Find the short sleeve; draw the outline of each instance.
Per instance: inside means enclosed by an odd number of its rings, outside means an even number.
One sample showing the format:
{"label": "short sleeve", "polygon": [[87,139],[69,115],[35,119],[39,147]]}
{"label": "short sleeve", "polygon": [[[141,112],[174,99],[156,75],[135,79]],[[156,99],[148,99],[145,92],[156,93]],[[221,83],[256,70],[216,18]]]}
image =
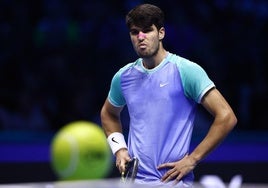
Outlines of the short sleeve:
{"label": "short sleeve", "polygon": [[108,99],[111,104],[118,107],[123,106],[126,104],[125,100],[122,94],[121,85],[121,71],[118,71],[113,77],[111,83],[110,89],[108,95]]}
{"label": "short sleeve", "polygon": [[199,65],[195,63],[185,59],[184,58],[180,64],[179,63],[179,68],[182,79],[185,95],[190,98],[199,103],[201,102],[202,98],[208,91],[214,87],[215,87],[215,85],[211,79],[208,76],[204,69]]}

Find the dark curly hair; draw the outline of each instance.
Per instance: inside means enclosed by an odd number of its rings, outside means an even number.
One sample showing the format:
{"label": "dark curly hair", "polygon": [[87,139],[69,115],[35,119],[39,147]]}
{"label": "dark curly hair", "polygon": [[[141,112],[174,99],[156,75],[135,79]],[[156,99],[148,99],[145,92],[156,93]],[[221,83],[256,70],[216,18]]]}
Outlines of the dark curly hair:
{"label": "dark curly hair", "polygon": [[135,7],[131,10],[130,10],[126,16],[126,24],[129,29],[134,25],[141,28],[145,28],[150,27],[153,25],[155,25],[158,30],[162,27],[164,27],[164,14],[162,10],[158,7],[154,5],[150,4],[142,4]]}

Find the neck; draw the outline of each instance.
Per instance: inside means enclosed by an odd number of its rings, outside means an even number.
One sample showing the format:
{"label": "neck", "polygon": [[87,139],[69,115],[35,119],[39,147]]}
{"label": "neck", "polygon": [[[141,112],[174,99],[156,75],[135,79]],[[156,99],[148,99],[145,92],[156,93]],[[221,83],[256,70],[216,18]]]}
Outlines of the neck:
{"label": "neck", "polygon": [[152,69],[159,65],[163,60],[166,56],[167,54],[166,50],[162,48],[162,49],[158,51],[155,55],[149,58],[143,58],[143,66],[148,69]]}

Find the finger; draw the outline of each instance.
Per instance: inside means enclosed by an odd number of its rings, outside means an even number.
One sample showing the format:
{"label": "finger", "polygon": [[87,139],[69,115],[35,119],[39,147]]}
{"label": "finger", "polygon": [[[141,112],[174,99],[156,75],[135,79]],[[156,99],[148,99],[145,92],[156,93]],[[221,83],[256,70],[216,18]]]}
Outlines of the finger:
{"label": "finger", "polygon": [[125,172],[125,163],[121,161],[119,165],[119,169],[120,173]]}
{"label": "finger", "polygon": [[168,182],[174,180],[174,176],[175,177],[172,173],[171,175],[167,176],[165,180],[164,181],[164,182]]}
{"label": "finger", "polygon": [[175,186],[176,185],[180,182],[183,176],[182,173],[181,174],[180,172],[174,181],[173,185]]}
{"label": "finger", "polygon": [[121,173],[125,172],[126,168],[126,166],[127,162],[131,161],[131,158],[129,157],[127,157],[126,160],[122,160],[120,163],[119,168]]}
{"label": "finger", "polygon": [[157,167],[158,169],[167,168],[173,168],[174,167],[174,163],[164,163],[162,164]]}
{"label": "finger", "polygon": [[121,173],[122,173],[122,169],[123,169],[121,160],[116,160],[116,166],[120,172]]}
{"label": "finger", "polygon": [[176,177],[177,173],[176,175],[176,170],[174,169],[169,170],[167,173],[165,173],[161,180],[165,182],[169,181],[175,178],[173,177]]}
{"label": "finger", "polygon": [[116,167],[119,169],[120,164],[120,160],[117,159],[116,162]]}

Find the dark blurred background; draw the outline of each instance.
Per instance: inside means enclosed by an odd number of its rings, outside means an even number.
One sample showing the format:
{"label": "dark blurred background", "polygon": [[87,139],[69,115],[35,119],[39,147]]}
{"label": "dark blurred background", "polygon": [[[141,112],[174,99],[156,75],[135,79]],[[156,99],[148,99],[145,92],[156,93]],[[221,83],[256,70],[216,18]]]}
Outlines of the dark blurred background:
{"label": "dark blurred background", "polygon": [[[267,124],[268,88],[268,0],[255,1],[251,0],[175,1],[167,0],[163,1],[121,0],[114,1],[102,0],[42,0],[36,1],[0,0],[0,156],[1,178],[0,183],[30,181],[50,181],[56,179],[49,167],[49,153],[48,148],[54,133],[69,122],[81,119],[100,123],[99,117],[100,109],[107,95],[113,74],[122,66],[136,59],[136,55],[132,48],[124,19],[127,12],[134,6],[140,3],[152,3],[158,5],[164,10],[166,17],[166,34],[164,45],[168,51],[187,58],[201,65],[232,106],[238,117],[238,125],[222,147],[215,153],[215,157],[207,160],[197,171],[197,178],[199,173],[219,173],[227,182],[231,175],[239,173],[245,176],[247,181],[268,181],[267,173],[261,171],[267,169],[268,157],[268,128]],[[200,112],[197,118],[196,127],[194,134],[198,140],[208,128],[210,118],[200,107]],[[232,168],[231,172],[227,170],[215,171],[215,166]],[[241,159],[234,154],[241,154],[239,149],[244,152]],[[261,176],[256,172],[257,168],[260,173],[266,173]],[[228,147],[237,144],[237,148]],[[40,174],[36,173],[37,168]]]}

